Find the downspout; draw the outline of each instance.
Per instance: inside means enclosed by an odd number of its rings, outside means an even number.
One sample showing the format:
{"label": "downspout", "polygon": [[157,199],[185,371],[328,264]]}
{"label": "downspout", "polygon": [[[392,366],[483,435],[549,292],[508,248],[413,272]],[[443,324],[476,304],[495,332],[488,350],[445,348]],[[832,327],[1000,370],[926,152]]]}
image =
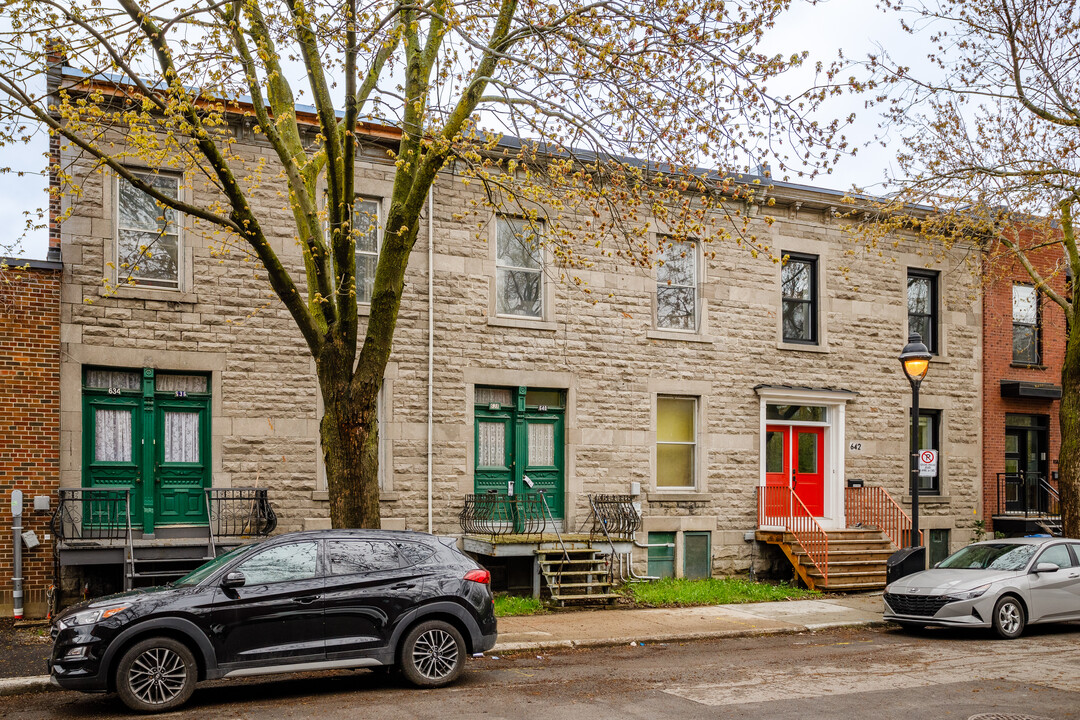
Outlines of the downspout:
{"label": "downspout", "polygon": [[427,390],[427,532],[433,532],[433,411],[433,377],[434,343],[433,333],[434,325],[433,318],[434,308],[433,289],[434,253],[433,242],[434,238],[433,229],[433,184],[429,187],[428,198],[428,309],[428,367]]}

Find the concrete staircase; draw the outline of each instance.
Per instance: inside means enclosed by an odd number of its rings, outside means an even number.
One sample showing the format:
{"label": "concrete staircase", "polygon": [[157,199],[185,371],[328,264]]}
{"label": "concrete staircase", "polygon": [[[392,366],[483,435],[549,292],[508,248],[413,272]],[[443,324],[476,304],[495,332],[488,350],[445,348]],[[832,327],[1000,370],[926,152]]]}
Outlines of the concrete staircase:
{"label": "concrete staircase", "polygon": [[613,591],[610,555],[601,553],[589,543],[569,543],[565,548],[558,543],[545,543],[536,550],[539,566],[552,601],[561,606],[568,603],[581,604],[613,604],[619,595]]}
{"label": "concrete staircase", "polygon": [[778,546],[792,563],[797,575],[809,588],[827,592],[843,592],[881,589],[885,586],[886,574],[886,561],[897,549],[885,534],[876,528],[863,527],[827,531],[828,545],[827,579],[806,553],[792,533],[758,531],[758,539]]}

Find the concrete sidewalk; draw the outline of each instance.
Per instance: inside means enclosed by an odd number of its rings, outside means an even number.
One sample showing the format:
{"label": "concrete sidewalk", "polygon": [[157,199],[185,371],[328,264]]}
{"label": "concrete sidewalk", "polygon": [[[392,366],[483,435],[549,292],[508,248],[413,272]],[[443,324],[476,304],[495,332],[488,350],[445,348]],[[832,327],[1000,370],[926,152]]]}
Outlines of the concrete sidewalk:
{"label": "concrete sidewalk", "polygon": [[584,647],[627,644],[631,642],[663,642],[797,632],[843,626],[866,626],[882,622],[883,606],[880,592],[815,599],[701,607],[660,609],[567,611],[535,616],[499,618],[499,641],[491,653],[571,647]]}
{"label": "concrete sidewalk", "polygon": [[[834,627],[875,625],[883,621],[881,592],[854,595],[826,597],[819,599],[684,608],[627,610],[610,609],[573,611],[569,610],[535,616],[499,618],[499,641],[489,655],[519,651],[534,651],[573,647],[592,647],[628,644],[632,642],[673,642],[712,638],[800,632]],[[0,678],[0,696],[54,689],[47,676]]]}

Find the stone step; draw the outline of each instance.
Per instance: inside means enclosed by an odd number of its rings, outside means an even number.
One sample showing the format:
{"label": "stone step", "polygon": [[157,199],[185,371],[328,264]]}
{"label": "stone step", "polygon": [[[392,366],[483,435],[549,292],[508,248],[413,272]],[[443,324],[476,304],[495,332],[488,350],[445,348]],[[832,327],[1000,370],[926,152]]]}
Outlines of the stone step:
{"label": "stone step", "polygon": [[884,580],[877,582],[835,582],[830,578],[830,582],[815,584],[818,590],[829,592],[847,592],[873,590],[878,590],[884,588],[885,584]]}

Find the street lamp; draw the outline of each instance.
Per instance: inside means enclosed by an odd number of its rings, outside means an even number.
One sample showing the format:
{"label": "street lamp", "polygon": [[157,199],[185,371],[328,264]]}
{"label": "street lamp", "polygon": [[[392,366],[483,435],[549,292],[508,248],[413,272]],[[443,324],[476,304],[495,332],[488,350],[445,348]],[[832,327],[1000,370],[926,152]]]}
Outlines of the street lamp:
{"label": "street lamp", "polygon": [[912,500],[912,516],[911,547],[919,547],[919,519],[918,515],[919,497],[918,477],[919,429],[919,387],[928,370],[931,354],[918,333],[911,331],[906,345],[899,357],[904,373],[912,387],[912,412],[911,451],[913,462],[911,473],[910,489]]}

